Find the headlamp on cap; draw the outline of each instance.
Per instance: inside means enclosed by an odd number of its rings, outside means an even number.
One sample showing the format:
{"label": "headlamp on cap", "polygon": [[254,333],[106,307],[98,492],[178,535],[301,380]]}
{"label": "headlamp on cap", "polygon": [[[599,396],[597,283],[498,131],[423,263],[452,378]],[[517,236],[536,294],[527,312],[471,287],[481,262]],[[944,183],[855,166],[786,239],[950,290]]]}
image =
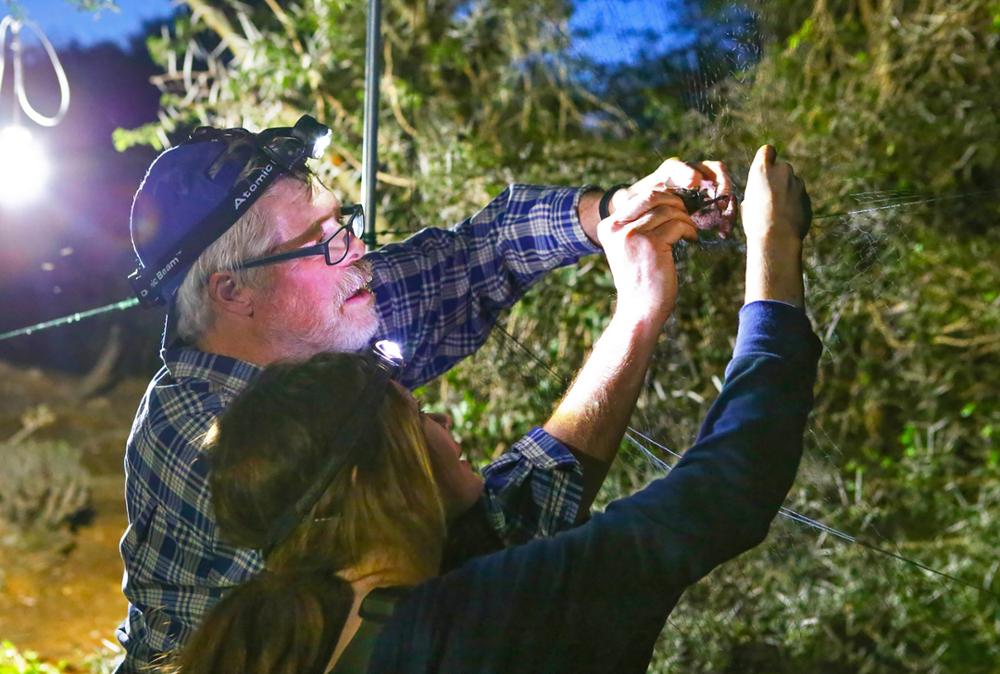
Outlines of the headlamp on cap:
{"label": "headlamp on cap", "polygon": [[263,153],[288,172],[298,170],[308,158],[319,159],[332,141],[332,130],[308,115],[303,115],[293,127],[283,127],[268,129],[257,134],[256,143]]}
{"label": "headlamp on cap", "polygon": [[[140,264],[128,279],[141,305],[147,307],[166,304],[177,290],[183,277],[203,251],[221,236],[245,213],[278,176],[296,174],[302,170],[308,158],[320,158],[331,141],[332,131],[309,115],[303,115],[293,127],[276,127],[254,134],[244,129],[218,129],[203,127],[197,128],[183,145],[213,142],[249,141],[250,151],[242,154],[237,170],[228,170],[227,175],[242,176],[248,166],[264,163],[236,181],[213,209],[176,241],[159,247],[167,250],[154,259],[144,259],[140,246],[136,246]],[[207,180],[217,181],[208,166],[205,170]],[[181,223],[170,223],[168,214],[166,223],[178,227]],[[152,179],[152,169],[147,181]],[[177,199],[185,198],[179,193]]]}

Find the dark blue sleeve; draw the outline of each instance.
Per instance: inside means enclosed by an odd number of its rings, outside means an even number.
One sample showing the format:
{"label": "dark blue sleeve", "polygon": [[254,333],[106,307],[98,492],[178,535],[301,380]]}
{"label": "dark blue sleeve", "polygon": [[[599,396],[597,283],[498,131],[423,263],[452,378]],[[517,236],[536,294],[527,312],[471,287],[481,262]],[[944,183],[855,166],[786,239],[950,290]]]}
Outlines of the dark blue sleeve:
{"label": "dark blue sleeve", "polygon": [[377,644],[370,672],[645,672],[656,637],[683,590],[719,565],[762,541],[795,476],[802,449],[802,436],[810,408],[820,345],[801,309],[775,302],[757,302],[742,308],[737,342],[722,391],[708,413],[697,440],[669,474],[629,497],[615,502],[587,524],[547,540],[539,540],[477,559],[450,573],[422,584],[399,606]]}

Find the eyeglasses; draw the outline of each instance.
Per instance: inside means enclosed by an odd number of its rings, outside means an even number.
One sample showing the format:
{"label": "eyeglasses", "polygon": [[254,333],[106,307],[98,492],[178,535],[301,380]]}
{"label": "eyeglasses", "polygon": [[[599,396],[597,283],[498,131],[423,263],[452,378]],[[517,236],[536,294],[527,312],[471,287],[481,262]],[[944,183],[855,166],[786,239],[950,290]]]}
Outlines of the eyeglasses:
{"label": "eyeglasses", "polygon": [[236,266],[236,270],[253,268],[298,258],[319,255],[323,255],[327,265],[333,266],[338,264],[346,258],[349,251],[352,236],[360,239],[363,235],[365,230],[365,219],[362,204],[357,204],[341,206],[340,217],[348,216],[347,222],[339,227],[333,234],[318,244],[288,252],[265,256],[244,262]]}

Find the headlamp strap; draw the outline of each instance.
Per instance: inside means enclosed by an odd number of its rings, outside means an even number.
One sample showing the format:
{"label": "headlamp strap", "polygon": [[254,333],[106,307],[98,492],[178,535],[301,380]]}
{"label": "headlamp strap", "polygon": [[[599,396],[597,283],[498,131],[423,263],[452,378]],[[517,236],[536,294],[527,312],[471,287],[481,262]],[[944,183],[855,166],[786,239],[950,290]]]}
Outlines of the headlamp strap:
{"label": "headlamp strap", "polygon": [[398,375],[402,362],[385,356],[376,349],[372,355],[373,371],[359,399],[358,412],[350,416],[340,433],[342,445],[348,448],[344,454],[333,454],[321,468],[309,487],[273,524],[268,531],[266,553],[285,540],[314,507],[329,487],[335,476],[359,449],[360,442],[365,432],[371,425],[373,412],[381,402],[392,378]]}
{"label": "headlamp strap", "polygon": [[212,211],[180,242],[176,251],[159,259],[152,265],[146,265],[136,269],[129,277],[129,281],[142,306],[148,307],[166,303],[167,298],[162,295],[161,288],[169,281],[187,271],[201,253],[225,233],[255,202],[266,189],[284,170],[272,160],[235,185],[227,198]]}

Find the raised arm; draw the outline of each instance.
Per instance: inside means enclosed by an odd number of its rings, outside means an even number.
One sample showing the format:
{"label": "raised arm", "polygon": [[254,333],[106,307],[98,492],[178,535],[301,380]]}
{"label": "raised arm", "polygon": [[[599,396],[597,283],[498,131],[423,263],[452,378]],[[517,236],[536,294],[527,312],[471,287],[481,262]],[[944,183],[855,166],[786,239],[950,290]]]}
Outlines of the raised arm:
{"label": "raised arm", "polygon": [[765,145],[759,149],[749,171],[746,197],[741,207],[747,244],[745,303],[761,300],[775,300],[801,307],[805,306],[801,256],[802,244],[811,223],[811,202],[801,179],[797,177],[789,164],[777,161],[777,152],[771,145]]}
{"label": "raised arm", "polygon": [[[484,468],[485,487],[484,504],[491,527],[507,545],[521,543],[538,536],[550,536],[585,518],[615,454],[636,401],[660,329],[672,310],[678,289],[671,247],[682,237],[693,238],[697,235],[681,201],[664,186],[651,207],[649,195],[635,198],[629,207],[602,223],[599,235],[611,265],[619,297],[614,315],[573,384],[544,428],[532,430],[501,457]],[[452,525],[446,561],[447,566],[484,550],[481,518],[472,513]]]}
{"label": "raised arm", "polygon": [[[662,203],[663,187],[706,190],[714,197],[731,196],[732,182],[725,164],[717,161],[708,161],[689,163],[675,157],[664,161],[651,173],[632,184],[612,192],[608,205],[609,213],[613,215],[630,206],[636,198],[646,198],[646,210]],[[579,215],[581,226],[589,238],[596,243],[599,239],[598,226],[601,220],[599,206],[603,192],[587,192],[580,200]],[[725,236],[731,229],[735,209],[731,199],[720,201],[716,211],[720,218],[713,219],[713,223],[719,225],[720,232]]]}
{"label": "raised arm", "polygon": [[401,344],[408,364],[399,381],[410,388],[438,376],[483,344],[501,311],[513,305],[536,282],[553,269],[573,263],[584,255],[600,251],[581,229],[578,208],[585,190],[512,184],[480,212],[451,229],[424,229],[400,244],[390,244],[369,255],[374,271],[374,288],[382,325],[382,335]]}
{"label": "raised arm", "polygon": [[[513,184],[478,213],[450,230],[426,228],[403,243],[388,245],[368,255],[374,269],[374,289],[382,323],[382,335],[401,344],[408,363],[400,381],[411,388],[438,376],[483,344],[501,311],[513,305],[531,286],[551,270],[576,262],[582,256],[600,251],[597,243],[598,206],[603,192],[594,188],[562,188]],[[715,161],[689,165],[677,159],[669,159],[645,178],[615,193],[608,207],[615,213],[630,203],[642,203],[642,211],[665,205],[663,186],[698,187],[711,184],[718,193],[729,193],[729,179],[724,167]]]}
{"label": "raised arm", "polygon": [[563,399],[543,429],[552,436],[591,460],[583,459],[584,485],[579,512],[581,517],[586,515],[615,455],[634,407],[660,331],[675,306],[678,282],[671,249],[681,238],[696,239],[696,229],[680,200],[664,182],[650,194],[637,195],[621,205],[618,211],[599,225],[597,232],[613,274],[617,295],[616,307],[610,322]]}
{"label": "raised arm", "polygon": [[632,497],[616,502],[586,524],[548,539],[537,540],[470,562],[458,570],[421,585],[398,609],[379,642],[371,672],[410,671],[471,671],[644,672],[655,640],[683,590],[721,563],[760,542],[792,482],[798,465],[819,346],[801,309],[766,300],[745,306],[740,315],[740,333],[722,391],[710,410],[697,440],[669,474]]}
{"label": "raised arm", "polygon": [[[669,474],[631,497],[616,502],[586,524],[547,540],[538,540],[473,561],[454,572],[421,585],[397,610],[377,646],[371,672],[393,671],[418,662],[422,671],[640,672],[646,669],[655,639],[684,589],[725,561],[762,541],[794,478],[802,449],[802,436],[812,403],[812,390],[820,346],[802,309],[787,302],[802,264],[783,247],[759,251],[769,265],[793,264],[792,273],[762,278],[760,268],[748,264],[748,302],[740,312],[740,328],[722,391],[708,413],[696,441]],[[744,215],[749,247],[759,246],[779,232],[805,234],[809,220],[801,182],[773,183],[775,161],[749,177]]]}

